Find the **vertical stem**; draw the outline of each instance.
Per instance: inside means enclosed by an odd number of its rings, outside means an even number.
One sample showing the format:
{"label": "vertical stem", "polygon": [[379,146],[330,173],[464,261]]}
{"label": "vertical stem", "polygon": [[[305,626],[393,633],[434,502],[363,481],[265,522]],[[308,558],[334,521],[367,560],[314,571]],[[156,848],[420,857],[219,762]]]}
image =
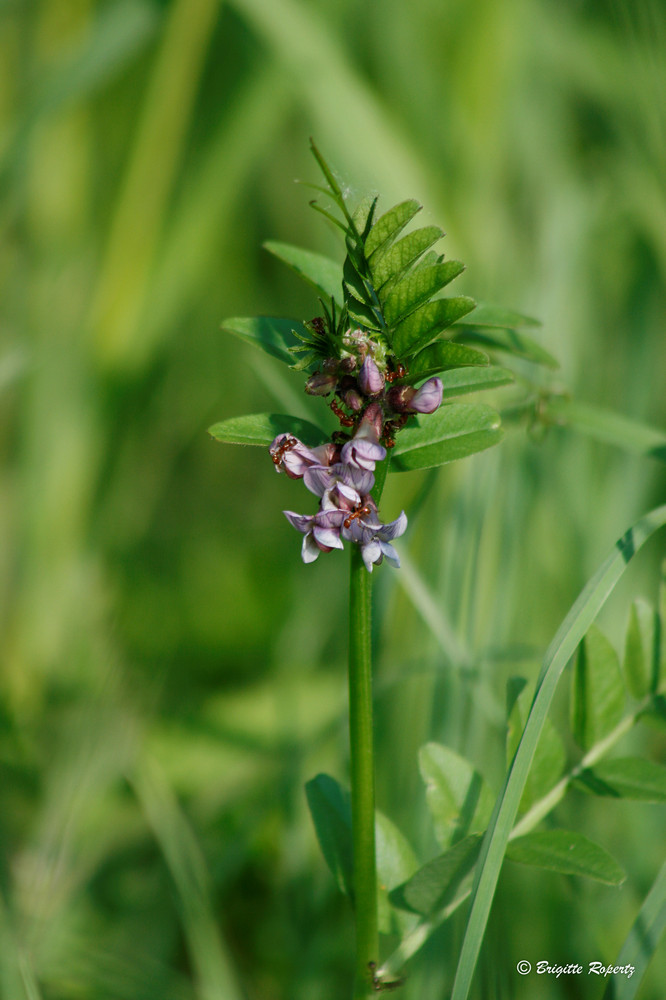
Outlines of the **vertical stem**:
{"label": "vertical stem", "polygon": [[351,789],[356,940],[356,967],[354,1000],[367,997],[371,990],[368,963],[378,961],[378,931],[375,835],[374,768],[371,641],[371,577],[364,565],[360,549],[356,544],[351,546],[349,674]]}

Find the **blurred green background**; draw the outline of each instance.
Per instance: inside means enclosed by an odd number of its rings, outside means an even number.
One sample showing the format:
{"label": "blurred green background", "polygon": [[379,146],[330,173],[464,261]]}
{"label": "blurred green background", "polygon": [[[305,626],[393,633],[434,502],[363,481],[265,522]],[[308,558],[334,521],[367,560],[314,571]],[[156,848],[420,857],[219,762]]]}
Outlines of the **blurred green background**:
{"label": "blurred green background", "polygon": [[[205,433],[211,423],[240,412],[303,410],[302,380],[219,331],[225,316],[263,313],[311,318],[318,310],[313,295],[260,247],[270,237],[338,254],[337,242],[294,179],[318,181],[308,135],[358,194],[377,190],[385,207],[413,196],[448,234],[442,250],[468,264],[455,289],[541,318],[541,343],[562,361],[557,381],[581,398],[665,427],[664,359],[666,248],[666,13],[660,0],[335,0],[1,0],[0,7],[0,571],[2,642],[0,718],[0,991],[6,1000],[275,1000],[348,996],[353,944],[349,912],[319,856],[302,785],[321,769],[346,780],[346,559],[335,553],[306,568],[281,510],[309,507],[303,486],[276,475],[266,453],[217,445]],[[556,429],[538,443],[517,428],[498,449],[435,473],[392,478],[384,500],[387,519],[407,509],[411,527],[400,543],[405,567],[376,572],[378,802],[428,858],[435,853],[415,758],[422,741],[436,739],[469,756],[496,786],[502,777],[503,685],[513,673],[535,678],[543,650],[584,582],[629,523],[665,496],[661,467]],[[517,960],[612,961],[663,858],[664,808],[593,801],[573,793],[561,819],[604,843],[630,874],[620,891],[506,866],[476,986],[480,997],[596,999],[603,983],[517,977]],[[447,997],[463,925],[452,920],[413,963],[403,994],[407,1000]],[[600,623],[620,644],[631,596],[655,597],[659,542],[638,558]],[[663,1000],[664,956],[654,961],[643,997]],[[657,730],[634,746],[665,762],[666,736]]]}

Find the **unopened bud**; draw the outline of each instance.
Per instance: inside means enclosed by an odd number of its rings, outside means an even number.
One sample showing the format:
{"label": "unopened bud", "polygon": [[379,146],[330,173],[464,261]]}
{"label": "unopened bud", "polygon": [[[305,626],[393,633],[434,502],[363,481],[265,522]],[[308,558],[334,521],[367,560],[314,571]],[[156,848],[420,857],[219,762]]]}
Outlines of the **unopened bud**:
{"label": "unopened bud", "polygon": [[367,356],[363,362],[358,377],[358,383],[361,390],[364,394],[372,396],[377,395],[383,391],[385,382],[384,376],[380,371],[373,359]]}
{"label": "unopened bud", "polygon": [[328,374],[316,372],[307,380],[305,387],[305,392],[311,395],[320,396],[325,396],[331,393],[335,388],[337,384],[337,376],[334,374]]}

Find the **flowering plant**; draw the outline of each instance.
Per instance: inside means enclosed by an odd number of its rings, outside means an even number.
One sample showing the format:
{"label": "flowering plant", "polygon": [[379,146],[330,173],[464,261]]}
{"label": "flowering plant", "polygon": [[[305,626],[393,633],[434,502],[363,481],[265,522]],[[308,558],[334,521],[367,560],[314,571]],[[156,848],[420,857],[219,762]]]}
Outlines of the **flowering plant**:
{"label": "flowering plant", "polygon": [[[630,621],[623,666],[592,621],[635,553],[666,520],[666,507],[657,508],[628,530],[577,599],[548,648],[531,703],[523,679],[512,679],[507,695],[507,777],[496,798],[474,765],[447,747],[427,743],[419,757],[440,855],[420,865],[402,833],[375,809],[370,611],[372,570],[384,560],[401,565],[392,542],[406,532],[407,515],[383,522],[379,509],[386,473],[436,467],[490,447],[501,440],[500,414],[485,402],[460,403],[457,396],[514,382],[514,374],[492,362],[488,351],[507,353],[520,361],[555,367],[554,359],[520,329],[535,322],[510,311],[440,294],[464,268],[459,262],[445,260],[435,248],[444,233],[435,225],[404,232],[421,207],[410,199],[377,216],[377,198],[365,199],[352,211],[332,172],[315,146],[312,150],[325,178],[326,206],[313,203],[344,235],[344,264],[289,245],[269,242],[268,249],[308,281],[319,295],[320,314],[308,321],[262,317],[228,319],[224,328],[305,374],[306,396],[329,399],[329,409],[308,420],[277,413],[230,418],[210,428],[216,440],[267,446],[276,470],[301,481],[319,502],[313,515],[284,511],[287,521],[301,534],[304,563],[351,544],[349,638],[350,795],[332,778],[321,774],[306,785],[308,801],[324,856],[339,884],[353,902],[356,933],[355,1000],[401,985],[403,967],[438,925],[470,898],[469,914],[451,1000],[467,1000],[503,858],[617,885],[625,875],[606,849],[573,831],[554,829],[532,832],[575,784],[583,784],[593,793],[666,802],[666,770],[641,758],[601,760],[621,737],[649,713],[662,715],[666,681],[666,587],[662,591],[661,610],[636,612]],[[509,409],[528,418],[532,429],[566,421],[595,436],[662,459],[666,453],[665,435],[535,386],[522,374],[527,396]],[[564,743],[547,716],[558,681],[577,647],[571,698],[572,738],[584,754],[566,773]],[[661,904],[666,914],[666,877],[656,883],[637,924]],[[400,945],[379,965],[379,934],[400,934]],[[639,963],[631,934],[618,961]],[[635,702],[628,706],[624,681]]]}

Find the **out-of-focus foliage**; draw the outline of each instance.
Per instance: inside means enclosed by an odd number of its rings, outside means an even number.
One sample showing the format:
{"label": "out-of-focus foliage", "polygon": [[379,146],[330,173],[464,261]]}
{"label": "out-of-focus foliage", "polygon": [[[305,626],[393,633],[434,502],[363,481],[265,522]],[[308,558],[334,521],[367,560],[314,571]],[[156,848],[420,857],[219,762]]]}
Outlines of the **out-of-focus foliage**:
{"label": "out-of-focus foliage", "polygon": [[[346,995],[351,937],[347,908],[318,854],[302,785],[323,769],[346,781],[345,688],[346,562],[334,554],[306,568],[281,512],[292,493],[258,449],[225,449],[204,433],[214,420],[247,412],[303,413],[301,381],[218,328],[224,316],[259,314],[313,317],[317,298],[259,246],[267,237],[337,255],[339,246],[294,179],[314,180],[308,135],[360,192],[380,192],[384,207],[414,196],[444,225],[446,256],[467,262],[459,289],[541,318],[539,345],[563,363],[557,378],[577,396],[664,428],[663,364],[666,266],[666,15],[657,0],[622,2],[351,0],[163,0],[8,0],[0,5],[0,576],[2,635],[0,734],[0,994],[11,1000],[204,1000],[330,998]],[[581,586],[617,535],[665,493],[663,469],[558,429],[536,442],[510,432],[501,447],[447,469],[392,478],[383,499],[387,518],[405,506],[411,514],[401,573],[376,575],[378,806],[432,856],[416,750],[430,738],[471,759],[495,786],[502,775],[503,692],[508,675],[535,676],[543,650]],[[603,842],[629,875],[622,890],[587,883],[570,892],[559,877],[515,867],[501,881],[477,988],[480,996],[528,998],[535,983],[514,973],[517,960],[544,956],[568,962],[613,960],[663,859],[663,805],[613,804],[573,791],[561,822]],[[404,997],[437,1000],[450,991],[457,941],[445,924],[406,979]],[[636,593],[655,598],[655,549],[637,558],[602,623],[617,649]],[[622,756],[666,757],[663,727],[622,748]],[[661,1000],[666,967],[662,954],[647,977],[644,1000]],[[542,1000],[561,996],[561,982],[540,980]]]}

